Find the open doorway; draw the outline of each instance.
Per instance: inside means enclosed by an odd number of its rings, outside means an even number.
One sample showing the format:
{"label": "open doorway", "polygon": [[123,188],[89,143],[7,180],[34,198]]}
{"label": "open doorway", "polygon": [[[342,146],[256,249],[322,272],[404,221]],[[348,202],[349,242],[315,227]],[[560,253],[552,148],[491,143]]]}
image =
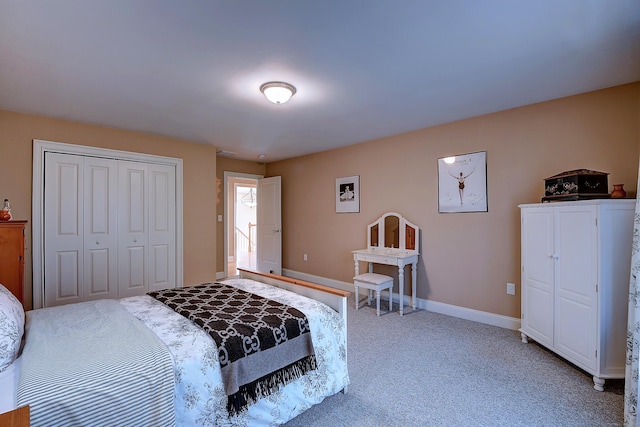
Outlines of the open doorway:
{"label": "open doorway", "polygon": [[226,176],[226,185],[227,204],[225,249],[227,262],[226,267],[226,277],[232,277],[238,275],[237,268],[256,269],[257,206],[257,189],[258,177],[249,176],[242,174]]}

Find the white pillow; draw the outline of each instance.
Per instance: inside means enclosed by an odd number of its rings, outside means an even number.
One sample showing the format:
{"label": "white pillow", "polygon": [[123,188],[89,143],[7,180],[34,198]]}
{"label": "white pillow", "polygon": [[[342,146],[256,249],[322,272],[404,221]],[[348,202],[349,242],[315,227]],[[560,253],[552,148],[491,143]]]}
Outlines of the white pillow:
{"label": "white pillow", "polygon": [[18,300],[10,291],[0,284],[0,372],[4,371],[7,367],[11,365],[17,357],[19,352],[24,331],[25,316],[23,306]]}

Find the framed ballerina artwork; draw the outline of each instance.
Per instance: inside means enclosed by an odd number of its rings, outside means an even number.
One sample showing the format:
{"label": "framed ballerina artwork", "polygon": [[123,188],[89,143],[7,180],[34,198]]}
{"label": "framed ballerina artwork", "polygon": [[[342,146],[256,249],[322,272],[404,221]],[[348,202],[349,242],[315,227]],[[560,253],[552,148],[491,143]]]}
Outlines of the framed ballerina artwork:
{"label": "framed ballerina artwork", "polygon": [[487,178],[486,151],[467,154],[438,158],[438,205],[439,213],[482,212],[488,212],[487,193]]}

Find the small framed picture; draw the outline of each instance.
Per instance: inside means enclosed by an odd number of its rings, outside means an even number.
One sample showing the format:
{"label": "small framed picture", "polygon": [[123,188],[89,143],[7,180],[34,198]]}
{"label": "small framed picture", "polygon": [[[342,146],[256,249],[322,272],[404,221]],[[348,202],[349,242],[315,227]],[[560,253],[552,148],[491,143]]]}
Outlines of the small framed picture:
{"label": "small framed picture", "polygon": [[337,178],[335,190],[336,198],[336,213],[358,213],[360,208],[360,195],[359,176],[351,176],[349,177]]}
{"label": "small framed picture", "polygon": [[439,213],[476,212],[488,212],[487,195],[487,178],[486,151],[453,156],[438,159],[438,203]]}

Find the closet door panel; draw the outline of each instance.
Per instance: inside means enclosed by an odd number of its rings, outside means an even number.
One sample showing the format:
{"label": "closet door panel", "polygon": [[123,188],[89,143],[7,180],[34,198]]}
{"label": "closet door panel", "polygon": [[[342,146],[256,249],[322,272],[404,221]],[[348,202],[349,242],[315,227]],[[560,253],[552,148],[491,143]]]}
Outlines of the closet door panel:
{"label": "closet door panel", "polygon": [[175,167],[163,165],[149,165],[149,181],[150,185],[149,194],[149,248],[150,252],[149,261],[149,291],[172,288],[176,286],[175,259],[175,249],[176,245],[175,228],[176,207],[175,196]]}
{"label": "closet door panel", "polygon": [[45,293],[44,306],[48,307],[70,303],[81,302],[83,297],[83,249],[84,193],[82,189],[84,158],[79,156],[54,153],[47,153],[45,159],[45,182],[44,227],[45,231],[44,240],[44,287]]}
{"label": "closet door panel", "polygon": [[116,160],[86,157],[84,168],[84,190],[85,194],[84,215],[84,246],[85,250],[84,265],[84,300],[118,297],[118,264],[117,253],[118,249],[117,216],[117,186],[118,178]]}
{"label": "closet door panel", "polygon": [[70,299],[81,299],[82,295],[81,283],[79,279],[80,264],[81,254],[79,251],[57,251],[55,257],[55,265],[57,274],[56,281],[56,292],[49,306],[53,306],[62,303],[68,303]]}
{"label": "closet door panel", "polygon": [[[127,268],[123,271],[125,282],[127,286],[127,292],[133,292],[134,295],[142,294],[146,292],[145,268],[144,267],[146,256],[146,248],[143,246],[130,246],[124,250],[124,258],[126,258],[126,264]],[[121,294],[120,297],[126,296]]]}
{"label": "closet door panel", "polygon": [[85,292],[85,300],[108,298],[117,298],[117,286],[112,290],[110,284],[111,278],[109,266],[109,251],[106,249],[94,249],[88,251],[84,259],[85,267],[85,280],[84,284]]}
{"label": "closet door panel", "polygon": [[124,161],[120,161],[118,168],[118,210],[119,246],[118,250],[119,264],[119,298],[144,294],[148,291],[148,278],[146,273],[148,269],[148,202],[148,165],[143,163]]}

